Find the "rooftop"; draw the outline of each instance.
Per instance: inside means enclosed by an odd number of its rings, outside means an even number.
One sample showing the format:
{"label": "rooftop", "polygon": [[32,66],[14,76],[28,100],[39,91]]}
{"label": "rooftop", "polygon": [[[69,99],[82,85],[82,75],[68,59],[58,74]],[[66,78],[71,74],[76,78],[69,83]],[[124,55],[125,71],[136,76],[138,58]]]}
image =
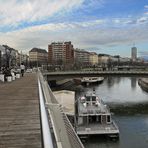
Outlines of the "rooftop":
{"label": "rooftop", "polygon": [[37,52],[42,53],[46,53],[48,52],[44,49],[36,48],[37,47],[33,48],[29,51],[32,52]]}

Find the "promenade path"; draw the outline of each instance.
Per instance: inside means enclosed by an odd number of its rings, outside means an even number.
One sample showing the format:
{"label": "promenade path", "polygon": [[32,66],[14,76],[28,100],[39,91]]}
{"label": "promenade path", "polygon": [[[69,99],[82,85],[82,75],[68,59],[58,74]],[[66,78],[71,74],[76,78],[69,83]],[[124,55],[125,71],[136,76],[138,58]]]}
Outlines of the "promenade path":
{"label": "promenade path", "polygon": [[28,73],[23,77],[21,77],[21,78],[9,83],[8,82],[4,83],[0,83],[0,148],[41,148],[41,137],[40,120],[39,107],[38,86],[37,81],[37,77],[35,73]]}

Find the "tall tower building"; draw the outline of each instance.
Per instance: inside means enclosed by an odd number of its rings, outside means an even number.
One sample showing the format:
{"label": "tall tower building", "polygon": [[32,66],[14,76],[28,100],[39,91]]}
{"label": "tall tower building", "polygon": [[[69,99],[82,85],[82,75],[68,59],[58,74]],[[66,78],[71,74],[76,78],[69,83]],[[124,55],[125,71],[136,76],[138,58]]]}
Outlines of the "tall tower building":
{"label": "tall tower building", "polygon": [[136,47],[132,47],[131,50],[131,58],[133,62],[137,60],[137,48]]}

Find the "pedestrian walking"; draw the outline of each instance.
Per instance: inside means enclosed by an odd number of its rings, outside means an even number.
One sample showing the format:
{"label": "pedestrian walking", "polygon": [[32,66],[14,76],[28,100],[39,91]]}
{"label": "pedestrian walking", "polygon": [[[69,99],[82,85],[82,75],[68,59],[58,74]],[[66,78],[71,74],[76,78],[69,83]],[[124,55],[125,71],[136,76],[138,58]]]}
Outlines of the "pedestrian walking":
{"label": "pedestrian walking", "polygon": [[21,73],[22,77],[24,76],[25,68],[24,64],[22,63],[21,62],[20,69],[21,69]]}

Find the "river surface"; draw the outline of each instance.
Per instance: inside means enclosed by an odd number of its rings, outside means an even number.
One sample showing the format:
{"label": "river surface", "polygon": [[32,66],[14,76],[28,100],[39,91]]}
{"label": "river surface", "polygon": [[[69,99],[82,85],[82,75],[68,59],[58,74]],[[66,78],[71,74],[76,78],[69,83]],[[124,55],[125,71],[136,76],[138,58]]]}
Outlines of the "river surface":
{"label": "river surface", "polygon": [[138,77],[107,77],[103,82],[103,83],[98,85],[98,84],[94,85],[86,86],[83,87],[83,91],[77,91],[76,93],[76,97],[82,96],[82,95],[86,93],[90,93],[95,89],[97,95],[102,98],[103,101],[110,107],[111,111],[113,114],[113,118],[117,124],[119,128],[120,132],[120,136],[119,140],[115,141],[112,141],[104,137],[97,136],[91,137],[86,141],[84,143],[85,148],[148,148],[148,93],[143,91],[139,86],[138,83]]}

